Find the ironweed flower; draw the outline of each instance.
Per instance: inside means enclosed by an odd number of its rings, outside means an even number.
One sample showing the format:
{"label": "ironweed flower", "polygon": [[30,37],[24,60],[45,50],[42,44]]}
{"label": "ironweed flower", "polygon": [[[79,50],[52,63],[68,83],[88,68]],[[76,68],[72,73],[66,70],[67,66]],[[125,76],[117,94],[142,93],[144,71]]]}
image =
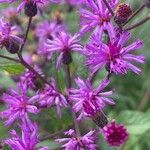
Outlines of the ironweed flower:
{"label": "ironweed flower", "polygon": [[[39,142],[38,137],[38,127],[36,123],[26,122],[24,121],[20,127],[21,127],[22,132],[22,136],[20,137],[15,130],[10,131],[11,137],[12,138],[4,140],[4,143],[8,145],[13,149],[11,150],[35,150],[35,147],[38,143]],[[40,150],[50,150],[46,147],[42,148],[38,149]]]}
{"label": "ironweed flower", "polygon": [[[114,29],[112,22],[110,21],[112,17],[112,16],[109,11],[105,5],[102,0],[87,0],[86,4],[87,8],[86,10],[85,8],[80,10],[80,23],[81,27],[80,34],[82,35],[92,30],[96,30],[94,31],[97,32],[103,33],[104,30],[107,30],[109,34],[110,34],[114,37],[115,36]],[[116,7],[118,3],[118,0],[111,0],[110,2],[109,0],[109,5],[110,5],[112,9]],[[100,35],[102,35],[101,33]]]}
{"label": "ironweed flower", "polygon": [[[38,85],[38,79],[36,75],[34,74],[36,73],[31,72],[33,71],[27,70],[26,71],[20,78],[21,82],[26,85],[27,88],[35,89],[35,90],[39,88]],[[40,66],[35,65],[34,68],[40,75],[44,76],[42,70],[38,67]]]}
{"label": "ironweed flower", "polygon": [[65,143],[62,147],[66,149],[64,150],[84,150],[85,148],[88,149],[92,150],[96,150],[97,145],[96,144],[96,140],[95,131],[91,131],[89,132],[85,135],[81,137],[77,137],[77,135],[76,135],[74,130],[70,129],[69,131],[65,132],[65,135],[71,136],[70,138],[66,138],[58,139],[56,141],[61,143]]}
{"label": "ironweed flower", "polygon": [[38,24],[36,27],[36,36],[40,39],[45,39],[43,40],[50,39],[51,40],[55,38],[59,32],[61,28],[61,26],[57,24],[58,23],[54,21],[50,22],[46,20],[46,21],[43,22]]}
{"label": "ironweed flower", "polygon": [[93,117],[98,114],[97,113],[101,112],[105,105],[106,104],[114,105],[115,104],[113,100],[111,98],[107,98],[112,95],[113,92],[111,91],[103,92],[103,90],[107,87],[110,82],[109,80],[105,79],[102,81],[100,85],[96,88],[94,88],[89,80],[86,80],[85,82],[79,78],[75,80],[77,85],[78,85],[79,89],[75,89],[73,88],[69,90],[70,92],[70,98],[74,103],[74,104],[73,108],[75,112],[80,112],[80,116],[78,117],[79,121],[83,116]]}
{"label": "ironweed flower", "polygon": [[132,64],[133,62],[144,63],[144,57],[143,55],[139,55],[131,54],[131,52],[136,51],[142,47],[143,43],[140,39],[137,40],[131,44],[127,46],[126,44],[129,39],[131,35],[131,34],[127,32],[123,32],[120,36],[120,37],[115,39],[115,40],[110,37],[110,41],[107,44],[100,41],[99,38],[99,33],[93,35],[91,39],[91,43],[86,46],[84,55],[85,54],[87,58],[86,63],[90,68],[92,74],[99,70],[100,70],[104,67],[106,67],[108,71],[108,72],[118,74],[126,74],[128,70],[130,70],[137,74],[138,74],[142,71],[139,68]]}
{"label": "ironweed flower", "polygon": [[71,6],[76,6],[77,4],[77,6],[82,4],[86,2],[83,0],[77,0],[79,1],[73,0],[63,0],[61,1],[66,1],[64,2]]}
{"label": "ironweed flower", "polygon": [[28,113],[38,114],[37,113],[39,112],[38,108],[34,105],[36,97],[31,97],[31,98],[27,96],[27,87],[23,84],[20,83],[18,86],[18,89],[16,91],[12,89],[9,93],[3,95],[3,101],[6,103],[7,109],[1,112],[0,111],[0,116],[2,119],[6,119],[5,125],[11,125],[12,123],[18,119],[27,119],[28,117]]}
{"label": "ironweed flower", "polygon": [[127,130],[124,126],[123,124],[115,124],[117,123],[113,120],[110,124],[106,125],[103,129],[103,133],[106,141],[110,146],[114,146],[116,147],[120,146],[125,143],[128,139],[128,134]]}
{"label": "ironweed flower", "polygon": [[57,24],[57,22],[55,21],[50,22],[46,20],[46,21],[43,22],[37,25],[36,30],[36,36],[37,36],[39,41],[38,42],[38,52],[40,55],[44,55],[45,56],[49,59],[51,58],[52,52],[47,52],[47,47],[45,45],[45,41],[46,43],[47,39],[53,40],[56,36],[57,38],[58,33],[62,30],[61,29],[62,26]]}
{"label": "ironweed flower", "polygon": [[47,51],[50,52],[59,52],[59,55],[57,61],[56,68],[60,68],[60,67],[62,63],[66,64],[70,64],[72,61],[71,52],[74,51],[80,52],[82,51],[82,47],[80,43],[79,44],[80,40],[80,39],[78,34],[76,34],[73,36],[72,36],[69,34],[63,31],[61,31],[58,37],[53,40],[48,40],[47,45],[46,43],[47,49]]}
{"label": "ironweed flower", "polygon": [[9,24],[17,24],[18,26],[21,25],[21,19],[17,12],[16,8],[11,6],[12,7],[5,8],[1,10],[2,15],[7,19],[9,19],[7,20],[11,23]]}
{"label": "ironweed flower", "polygon": [[56,83],[54,79],[51,79],[51,83],[52,87],[48,85],[45,85],[45,86],[44,90],[38,92],[37,94],[39,97],[38,96],[39,101],[38,101],[40,106],[43,107],[43,106],[46,107],[56,106],[57,115],[60,117],[61,117],[61,108],[63,107],[67,107],[67,101],[65,97],[65,96],[62,95],[58,90],[56,86]]}
{"label": "ironweed flower", "polygon": [[[15,49],[16,51],[15,47],[16,49],[16,44],[17,46],[17,51],[19,48],[19,44],[22,44],[23,42],[23,40],[19,37],[17,36],[18,32],[17,28],[15,27],[17,26],[11,26],[10,23],[5,20],[3,19],[5,18],[1,18],[0,21],[0,48],[6,47],[8,51],[9,50],[13,52],[13,49]],[[11,50],[9,49],[10,45],[12,49]]]}
{"label": "ironweed flower", "polygon": [[[21,10],[25,8],[27,5],[32,4],[36,6],[37,5],[41,5],[45,3],[50,2],[58,3],[61,1],[59,0],[22,0],[21,4],[17,7],[17,11],[20,12],[21,12]],[[11,3],[18,2],[18,0],[0,0],[0,3]]]}

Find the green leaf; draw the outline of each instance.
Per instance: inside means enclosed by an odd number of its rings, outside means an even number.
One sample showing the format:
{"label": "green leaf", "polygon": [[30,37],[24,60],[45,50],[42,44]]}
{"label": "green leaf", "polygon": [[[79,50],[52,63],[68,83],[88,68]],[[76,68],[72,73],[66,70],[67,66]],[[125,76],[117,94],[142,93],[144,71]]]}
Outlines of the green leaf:
{"label": "green leaf", "polygon": [[10,64],[9,62],[9,64],[7,63],[5,64],[0,64],[0,70],[2,70],[8,72],[8,73],[13,75],[20,74],[25,70],[23,69],[25,69],[23,65],[15,63]]}
{"label": "green leaf", "polygon": [[135,135],[140,135],[145,133],[150,130],[150,111],[148,111],[144,113],[144,112],[135,111],[131,111],[125,110],[127,111],[122,111],[118,118],[118,122],[119,121],[123,123],[125,123],[126,127],[128,130],[130,134]]}
{"label": "green leaf", "polygon": [[54,141],[50,140],[46,140],[46,141],[41,142],[36,146],[39,147],[49,147],[51,149],[55,149],[61,146],[57,145],[59,144]]}
{"label": "green leaf", "polygon": [[11,149],[7,146],[9,145],[4,145],[3,150],[9,150]]}

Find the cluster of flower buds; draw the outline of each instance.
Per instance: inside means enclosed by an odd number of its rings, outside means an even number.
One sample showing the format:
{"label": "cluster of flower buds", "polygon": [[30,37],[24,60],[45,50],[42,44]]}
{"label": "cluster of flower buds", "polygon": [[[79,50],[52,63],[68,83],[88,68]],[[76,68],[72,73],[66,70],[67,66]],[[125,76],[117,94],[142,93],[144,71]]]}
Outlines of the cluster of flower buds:
{"label": "cluster of flower buds", "polygon": [[[136,63],[143,64],[145,57],[142,55],[132,53],[142,48],[143,44],[142,40],[138,39],[129,44],[128,42],[132,37],[131,33],[123,29],[123,24],[126,23],[129,18],[132,14],[132,10],[129,4],[119,2],[119,0],[79,0],[81,1],[70,0],[65,1],[71,9],[73,6],[78,7],[80,19],[80,27],[78,32],[71,35],[67,29],[66,25],[63,21],[62,12],[58,11],[54,16],[52,21],[45,20],[35,25],[33,32],[35,37],[36,53],[39,57],[43,57],[45,61],[51,61],[55,54],[56,64],[56,69],[61,69],[61,66],[65,66],[66,70],[68,84],[65,89],[59,89],[57,84],[61,84],[53,77],[47,78],[47,76],[41,68],[47,65],[36,64],[31,59],[31,62],[26,62],[22,55],[23,48],[24,48],[32,21],[32,18],[38,14],[36,13],[43,14],[42,5],[50,5],[46,0],[23,0],[16,10],[20,13],[23,9],[25,14],[29,21],[25,37],[24,39],[19,37],[20,28],[13,26],[2,18],[0,22],[0,48],[5,47],[11,54],[18,53],[19,63],[25,66],[27,70],[17,79],[16,90],[11,89],[4,93],[2,98],[7,107],[6,109],[0,112],[0,117],[5,120],[5,125],[9,126],[16,122],[18,123],[23,135],[19,136],[17,132],[13,129],[10,133],[12,138],[5,139],[2,143],[9,145],[14,150],[32,150],[37,149],[37,145],[40,142],[37,123],[33,122],[29,115],[38,115],[41,109],[55,107],[56,109],[56,113],[59,117],[63,117],[61,111],[62,107],[66,109],[70,108],[73,115],[75,130],[71,129],[65,133],[66,138],[60,138],[55,141],[61,143],[63,148],[67,150],[96,150],[98,146],[96,143],[98,139],[98,135],[102,134],[109,146],[118,147],[125,143],[128,139],[128,130],[121,124],[117,124],[115,120],[110,121],[107,116],[104,110],[107,105],[115,106],[115,101],[112,97],[114,90],[107,90],[111,80],[111,75],[126,75],[130,71],[140,75],[141,70]],[[89,69],[87,79],[83,79],[80,77],[72,78],[70,70],[70,65],[73,61],[73,53],[75,52],[85,58],[84,66]],[[78,123],[88,117],[99,127],[98,131],[94,129],[83,136],[80,133],[78,129]],[[93,80],[97,73],[103,69],[106,71],[106,77],[95,87]],[[90,36],[87,42],[81,44],[82,39],[86,33],[90,33]],[[54,2],[58,5],[61,5],[61,0],[49,0],[49,2]],[[15,2],[15,0],[0,0],[0,3],[5,2]],[[145,0],[145,4],[148,8],[150,4],[150,0]],[[49,150],[48,146],[43,148],[38,148],[40,150]],[[76,87],[72,87],[74,80],[76,84]],[[103,38],[107,35],[107,39]]]}

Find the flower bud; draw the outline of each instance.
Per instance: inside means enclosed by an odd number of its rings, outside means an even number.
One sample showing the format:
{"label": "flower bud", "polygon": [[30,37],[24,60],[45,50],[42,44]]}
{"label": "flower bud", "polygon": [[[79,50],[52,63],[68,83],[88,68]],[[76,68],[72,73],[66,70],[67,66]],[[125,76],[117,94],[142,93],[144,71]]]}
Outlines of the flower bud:
{"label": "flower bud", "polygon": [[150,0],[144,0],[145,6],[148,8],[150,8]]}
{"label": "flower bud", "polygon": [[67,65],[71,63],[72,61],[72,57],[70,52],[69,51],[65,51],[63,54],[63,58],[62,59],[63,64],[66,64]]}
{"label": "flower bud", "polygon": [[129,17],[132,13],[132,11],[130,5],[123,3],[122,3],[118,5],[115,11],[115,18],[114,18],[116,23],[121,24],[125,23],[128,19]]}
{"label": "flower bud", "polygon": [[109,73],[111,72],[110,68],[110,64],[108,62],[105,66],[106,71]]}
{"label": "flower bud", "polygon": [[100,127],[101,128],[102,128],[107,125],[108,121],[106,116],[102,113],[101,112],[97,114],[92,118],[96,125]]}
{"label": "flower bud", "polygon": [[14,54],[18,52],[20,47],[19,48],[19,44],[14,40],[10,40],[8,44],[5,45],[5,47],[9,53],[10,52],[12,54]]}
{"label": "flower bud", "polygon": [[119,147],[125,143],[128,139],[129,135],[128,136],[128,132],[127,130],[123,124],[117,124],[114,119],[112,122],[107,125],[103,128],[104,137],[106,141],[109,145],[109,146],[114,147]]}
{"label": "flower bud", "polygon": [[29,17],[34,17],[37,13],[37,7],[36,3],[35,3],[31,1],[27,3],[26,2],[24,10],[25,14]]}

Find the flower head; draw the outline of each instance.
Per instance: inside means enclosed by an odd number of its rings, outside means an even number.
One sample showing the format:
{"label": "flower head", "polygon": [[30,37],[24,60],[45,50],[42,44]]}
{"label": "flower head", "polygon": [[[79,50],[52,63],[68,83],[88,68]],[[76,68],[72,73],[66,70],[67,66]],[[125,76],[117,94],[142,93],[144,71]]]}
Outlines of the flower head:
{"label": "flower head", "polygon": [[73,108],[75,112],[79,112],[81,113],[79,117],[78,116],[79,121],[84,115],[89,117],[93,117],[98,114],[97,113],[101,112],[105,105],[106,104],[114,105],[114,101],[110,98],[108,98],[112,93],[112,91],[103,92],[103,91],[110,82],[110,81],[106,79],[102,81],[102,83],[96,88],[95,88],[92,86],[90,81],[88,80],[84,82],[84,81],[78,78],[77,80],[76,78],[76,84],[78,85],[79,89],[70,89],[70,99],[73,100],[74,104]]}
{"label": "flower head", "polygon": [[[29,70],[25,70],[27,71],[21,76],[21,82],[26,85],[27,88],[36,89],[38,88],[38,81],[37,77],[34,73]],[[34,68],[39,74],[43,76],[43,73],[41,69],[36,65],[35,67],[34,65]]]}
{"label": "flower head", "polygon": [[115,20],[118,24],[122,24],[125,23],[132,13],[132,12],[131,8],[129,4],[121,3],[116,7],[115,14]]}
{"label": "flower head", "polygon": [[90,67],[91,72],[94,73],[99,70],[101,70],[105,66],[110,73],[121,74],[126,74],[128,70],[130,70],[138,74],[142,71],[139,68],[132,64],[133,62],[144,63],[144,56],[140,55],[136,56],[138,55],[131,54],[131,52],[135,51],[141,48],[143,44],[144,43],[140,40],[139,39],[137,40],[133,43],[127,46],[126,45],[126,44],[130,37],[130,33],[126,32],[123,32],[120,36],[120,37],[115,39],[115,40],[110,37],[110,40],[107,44],[100,42],[98,33],[92,36],[91,41],[91,43],[87,45],[85,50],[85,54],[87,58],[86,64]]}
{"label": "flower head", "polygon": [[59,36],[53,40],[48,40],[47,45],[47,51],[50,52],[58,52],[60,53],[58,58],[57,61],[56,67],[59,68],[62,62],[65,64],[69,64],[72,60],[71,53],[73,51],[82,51],[82,47],[80,43],[79,44],[80,39],[78,34],[77,36],[77,34],[72,37],[71,35],[63,31],[61,32],[60,32]]}
{"label": "flower head", "polygon": [[48,58],[52,58],[51,57],[52,52],[47,52],[47,47],[45,45],[45,41],[46,43],[47,39],[53,40],[56,36],[57,38],[57,36],[61,29],[61,26],[56,23],[58,22],[54,21],[52,22],[46,21],[43,22],[37,25],[36,30],[36,36],[37,36],[39,41],[38,48],[38,52],[41,56],[41,54],[48,57]]}
{"label": "flower head", "polygon": [[77,135],[76,135],[74,130],[71,129],[67,132],[65,132],[65,135],[71,136],[70,138],[66,138],[58,139],[56,141],[61,143],[65,143],[62,147],[66,148],[64,149],[67,150],[84,150],[85,148],[88,149],[92,150],[96,150],[96,142],[95,131],[91,131],[89,132],[85,135],[81,137],[77,137]]}
{"label": "flower head", "polygon": [[66,96],[64,96],[57,90],[56,83],[54,79],[51,79],[51,85],[53,86],[45,85],[45,86],[44,90],[40,91],[39,91],[37,95],[39,95],[39,104],[41,107],[45,106],[43,107],[47,106],[45,107],[50,107],[54,105],[55,106],[56,104],[56,108],[58,116],[61,116],[61,108],[63,107],[67,107],[67,101],[65,97]]}
{"label": "flower head", "polygon": [[[105,30],[106,30],[114,36],[115,35],[114,32],[113,26],[110,20],[111,20],[112,16],[109,11],[105,5],[102,0],[87,0],[86,5],[87,5],[87,9],[81,9],[80,11],[81,29],[80,31],[81,35],[85,33],[94,29],[95,30],[101,33]],[[109,4],[113,10],[118,3],[118,0],[110,0],[109,3]],[[101,35],[103,34],[99,34]]]}
{"label": "flower head", "polygon": [[116,124],[115,120],[114,122],[113,120],[112,122],[103,128],[103,131],[105,139],[110,146],[120,146],[125,143],[128,139],[128,134],[127,129],[123,126],[125,125],[120,124]]}
{"label": "flower head", "polygon": [[[24,8],[26,8],[24,7],[30,3],[37,5],[39,5],[39,6],[48,2],[60,3],[59,2],[61,1],[59,0],[30,0],[32,1],[26,0],[22,0],[21,4],[18,6],[17,11],[19,12]],[[0,3],[13,3],[11,2],[15,3],[13,2],[18,2],[18,0],[0,0]]]}
{"label": "flower head", "polygon": [[86,1],[82,0],[77,0],[79,1],[73,0],[65,0],[66,3],[71,6],[76,6],[77,4],[77,6],[82,4]]}
{"label": "flower head", "polygon": [[9,46],[12,42],[19,43],[21,44],[23,41],[22,39],[17,36],[18,32],[16,27],[15,26],[11,26],[10,23],[5,20],[3,19],[5,18],[1,18],[0,21],[0,48],[3,48],[5,45],[5,47],[9,47]]}
{"label": "flower head", "polygon": [[20,120],[27,119],[28,117],[28,113],[38,114],[37,113],[39,112],[38,108],[34,105],[35,101],[35,97],[31,97],[31,98],[27,96],[27,87],[25,85],[21,84],[20,84],[17,91],[13,90],[9,90],[11,91],[7,94],[4,94],[3,97],[3,101],[6,103],[7,109],[1,112],[0,111],[0,116],[2,119],[6,119],[6,125],[10,125],[11,124],[18,119],[22,119]]}
{"label": "flower head", "polygon": [[[23,122],[21,126],[22,133],[22,137],[19,136],[15,130],[12,130],[10,133],[12,138],[11,139],[7,139],[3,142],[8,145],[13,149],[11,150],[34,150],[36,145],[37,145],[39,141],[38,138],[38,127],[36,123],[32,123],[28,121],[28,124],[27,122]],[[38,150],[48,150],[48,148],[44,147],[46,148],[42,148]]]}
{"label": "flower head", "polygon": [[46,20],[46,21],[43,22],[37,25],[36,30],[36,34],[39,39],[43,39],[44,37],[45,41],[47,39],[52,39],[50,40],[54,39],[60,30],[60,25],[57,24],[57,22],[50,22]]}

